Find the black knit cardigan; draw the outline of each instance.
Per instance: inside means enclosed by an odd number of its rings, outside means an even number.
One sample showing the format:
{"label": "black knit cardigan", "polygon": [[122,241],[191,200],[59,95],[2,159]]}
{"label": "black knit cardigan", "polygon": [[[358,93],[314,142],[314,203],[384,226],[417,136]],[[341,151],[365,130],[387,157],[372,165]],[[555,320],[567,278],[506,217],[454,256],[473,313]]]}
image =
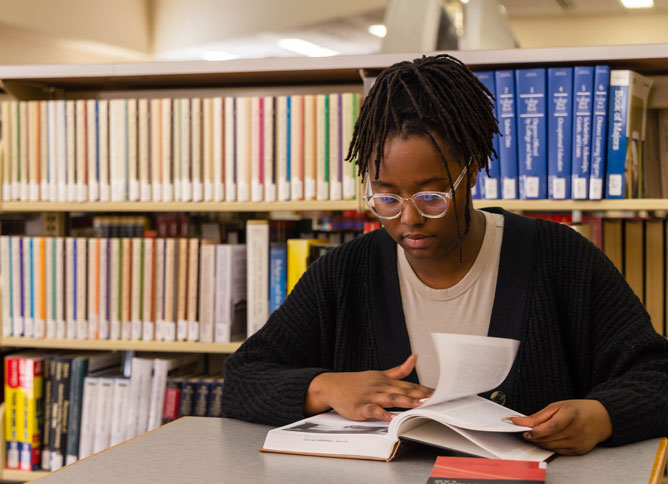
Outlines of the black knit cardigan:
{"label": "black knit cardigan", "polygon": [[[591,243],[571,229],[560,224],[518,216],[499,209],[487,209],[504,215],[505,222],[497,282],[488,336],[520,339],[519,351],[507,379],[495,390],[504,394],[506,407],[529,415],[556,401],[583,398],[599,400],[608,409],[613,425],[613,435],[605,444],[616,445],[668,434],[668,341],[654,331],[647,312],[612,263]],[[280,308],[271,315],[266,325],[227,359],[223,404],[224,416],[279,426],[303,418],[304,397],[311,380],[321,372],[379,370],[400,365],[411,353],[403,312],[396,265],[396,244],[382,228],[343,245],[320,258],[307,271]],[[417,382],[415,371],[406,379]]]}

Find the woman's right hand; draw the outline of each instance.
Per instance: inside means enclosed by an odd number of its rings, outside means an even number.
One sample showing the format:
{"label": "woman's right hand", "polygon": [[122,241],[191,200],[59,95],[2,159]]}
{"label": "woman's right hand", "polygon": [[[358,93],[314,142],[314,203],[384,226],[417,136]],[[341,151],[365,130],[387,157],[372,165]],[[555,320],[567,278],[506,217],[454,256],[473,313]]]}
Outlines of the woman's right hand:
{"label": "woman's right hand", "polygon": [[414,367],[418,356],[413,354],[403,363],[396,367],[383,371],[343,372],[322,373],[313,379],[308,388],[305,403],[305,411],[306,415],[312,415],[333,409],[343,417],[353,420],[363,420],[374,418],[385,421],[390,421],[394,415],[385,409],[394,407],[407,408],[414,408],[421,405],[420,400],[432,396],[433,389],[417,384],[400,380],[410,374]]}

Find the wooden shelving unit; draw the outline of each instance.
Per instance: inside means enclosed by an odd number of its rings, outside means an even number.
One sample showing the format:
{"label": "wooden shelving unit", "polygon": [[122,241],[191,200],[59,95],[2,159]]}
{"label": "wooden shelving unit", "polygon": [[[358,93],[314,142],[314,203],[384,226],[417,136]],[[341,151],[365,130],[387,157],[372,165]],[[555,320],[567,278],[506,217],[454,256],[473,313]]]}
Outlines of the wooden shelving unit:
{"label": "wooden shelving unit", "polygon": [[479,208],[498,206],[510,211],[524,211],[528,212],[535,211],[547,212],[570,211],[660,211],[668,210],[668,199],[620,199],[618,200],[608,200],[592,201],[584,200],[580,201],[576,200],[474,200],[474,207]]}

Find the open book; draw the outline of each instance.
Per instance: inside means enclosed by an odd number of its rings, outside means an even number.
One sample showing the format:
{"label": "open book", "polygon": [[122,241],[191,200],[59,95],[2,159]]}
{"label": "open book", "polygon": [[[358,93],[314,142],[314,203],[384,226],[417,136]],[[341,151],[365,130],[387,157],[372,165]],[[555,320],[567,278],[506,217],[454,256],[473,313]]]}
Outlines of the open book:
{"label": "open book", "polygon": [[552,452],[541,449],[521,439],[517,433],[531,429],[506,422],[503,417],[521,414],[476,395],[495,388],[504,381],[513,363],[519,344],[516,340],[476,336],[434,333],[432,337],[437,351],[440,369],[438,384],[432,397],[420,407],[396,414],[390,423],[378,420],[354,421],[343,418],[333,411],[307,418],[268,432],[262,451],[382,460],[392,460],[403,440],[417,441],[471,455],[499,459],[542,461],[548,458]]}

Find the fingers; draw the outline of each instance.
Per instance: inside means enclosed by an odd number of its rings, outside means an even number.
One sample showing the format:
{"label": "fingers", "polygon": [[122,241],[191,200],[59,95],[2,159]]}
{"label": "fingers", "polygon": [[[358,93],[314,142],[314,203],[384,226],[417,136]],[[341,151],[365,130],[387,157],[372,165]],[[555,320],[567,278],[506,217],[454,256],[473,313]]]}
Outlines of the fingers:
{"label": "fingers", "polygon": [[529,433],[529,440],[534,441],[552,441],[556,439],[554,438],[571,425],[575,419],[577,414],[576,411],[569,407],[566,407],[557,409],[550,418],[535,426],[532,429]]}
{"label": "fingers", "polygon": [[412,371],[414,367],[417,360],[417,354],[412,354],[400,365],[396,367],[384,371],[385,376],[391,379],[399,380],[409,375]]}
{"label": "fingers", "polygon": [[430,397],[434,391],[432,388],[417,384],[409,382],[399,380],[392,382],[392,385],[385,391],[391,392],[402,393],[411,397],[419,399],[426,398]]}
{"label": "fingers", "polygon": [[533,428],[547,421],[552,418],[555,413],[558,412],[559,408],[553,407],[548,406],[538,412],[526,417],[509,417],[513,424],[520,426],[532,427]]}
{"label": "fingers", "polygon": [[388,422],[391,421],[394,416],[395,415],[386,410],[382,407],[376,404],[372,403],[368,403],[362,407],[359,417],[354,420],[366,420],[372,418]]}

